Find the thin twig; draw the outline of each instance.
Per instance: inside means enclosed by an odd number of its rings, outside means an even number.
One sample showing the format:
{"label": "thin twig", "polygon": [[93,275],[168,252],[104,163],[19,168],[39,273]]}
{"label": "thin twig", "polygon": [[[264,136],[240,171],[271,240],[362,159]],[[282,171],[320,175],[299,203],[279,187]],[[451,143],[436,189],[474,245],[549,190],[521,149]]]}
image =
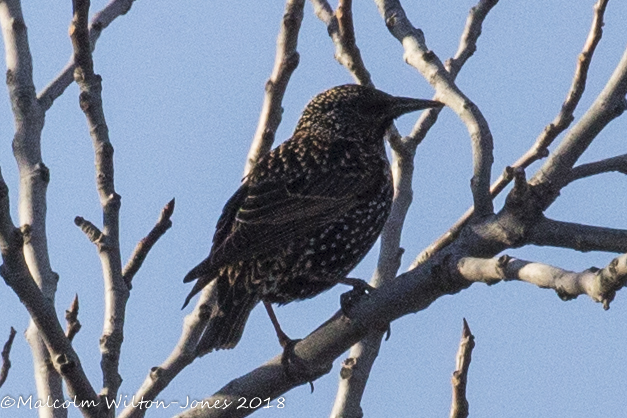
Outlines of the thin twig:
{"label": "thin twig", "polygon": [[11,362],[9,357],[13,342],[16,334],[16,330],[11,326],[9,338],[5,344],[1,353],[2,362],[2,366],[0,368],[0,388],[2,387],[6,380],[8,376],[9,370],[11,367]]}
{"label": "thin twig", "polygon": [[283,110],[282,102],[290,77],[298,65],[300,57],[296,49],[300,27],[303,17],[303,12],[305,0],[287,0],[280,30],[277,40],[277,46],[274,67],[271,75],[265,86],[265,96],[257,128],[247,158],[244,175],[252,169],[260,157],[266,154],[271,148],[275,138],[276,131],[280,123]]}
{"label": "thin twig", "polygon": [[[95,152],[95,159],[97,186],[103,213],[103,226],[101,235],[98,240],[98,248],[102,267],[105,286],[105,317],[102,336],[100,340],[101,366],[103,377],[103,386],[100,397],[110,400],[115,399],[122,379],[119,373],[119,359],[123,335],[126,302],[129,296],[129,289],[122,277],[119,243],[119,220],[120,196],[115,192],[114,184],[113,147],[109,139],[107,126],[103,111],[101,93],[101,77],[94,73],[88,26],[89,0],[73,0],[74,14],[70,28],[70,36],[72,41],[76,66],[74,77],[80,89],[79,102],[87,120]],[[115,411],[112,407],[107,413],[112,417]]]}
{"label": "thin twig", "polygon": [[[130,9],[135,0],[111,0],[105,7],[94,15],[89,26],[89,38],[92,52],[95,48],[98,39],[103,30],[107,27],[118,17],[126,14]],[[75,68],[74,53],[69,60],[69,61],[61,71],[37,96],[38,101],[44,111],[49,109],[57,98],[62,95],[65,90],[74,80],[74,72]]]}
{"label": "thin twig", "polygon": [[79,308],[79,304],[78,295],[76,294],[68,310],[65,311],[66,327],[66,335],[68,340],[72,341],[75,336],[81,328],[81,324],[78,318]]}
{"label": "thin twig", "polygon": [[450,414],[450,418],[466,418],[469,414],[469,404],[466,396],[467,380],[469,368],[471,361],[471,357],[475,344],[475,339],[470,330],[465,317],[463,320],[463,329],[460,344],[456,358],[456,369],[453,374],[452,379],[452,402]]}
{"label": "thin twig", "polygon": [[148,253],[154,245],[165,233],[172,225],[172,221],[170,219],[173,213],[175,204],[175,200],[173,199],[168,202],[162,210],[159,218],[156,224],[149,233],[149,234],[140,241],[135,248],[129,260],[122,271],[123,278],[130,290],[131,287],[131,282],[134,276],[140,268],[144,261]]}
{"label": "thin twig", "polygon": [[[204,288],[197,304],[192,312],[185,317],[181,334],[176,346],[166,360],[158,366],[152,368],[141,386],[135,394],[135,399],[142,399],[146,401],[153,401],[159,393],[164,390],[177,375],[197,358],[197,345],[203,334],[209,317],[208,312],[214,307],[216,294],[214,281]],[[118,418],[141,418],[147,413],[147,408],[138,408],[129,404],[119,415]]]}

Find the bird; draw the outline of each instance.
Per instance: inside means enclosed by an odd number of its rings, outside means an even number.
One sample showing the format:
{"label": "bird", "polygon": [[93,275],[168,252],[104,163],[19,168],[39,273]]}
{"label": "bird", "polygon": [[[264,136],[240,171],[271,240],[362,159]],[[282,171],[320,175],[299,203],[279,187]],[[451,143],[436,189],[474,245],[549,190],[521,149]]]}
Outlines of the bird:
{"label": "bird", "polygon": [[340,283],[351,285],[361,294],[369,287],[363,280],[347,277],[348,273],[361,261],[375,243],[390,212],[393,196],[392,174],[385,150],[384,137],[394,119],[406,113],[428,108],[441,107],[442,102],[394,96],[369,86],[346,84],[329,89],[315,96],[306,106],[290,138],[260,158],[225,205],[217,223],[209,255],[184,277],[184,282],[196,281],[182,308],[209,283],[216,281],[217,297],[210,308],[208,324],[196,350],[204,354],[213,350],[234,348],[240,340],[250,312],[261,300],[267,309],[282,347],[286,348],[292,341],[280,328],[271,304],[284,305],[293,301],[312,298]]}

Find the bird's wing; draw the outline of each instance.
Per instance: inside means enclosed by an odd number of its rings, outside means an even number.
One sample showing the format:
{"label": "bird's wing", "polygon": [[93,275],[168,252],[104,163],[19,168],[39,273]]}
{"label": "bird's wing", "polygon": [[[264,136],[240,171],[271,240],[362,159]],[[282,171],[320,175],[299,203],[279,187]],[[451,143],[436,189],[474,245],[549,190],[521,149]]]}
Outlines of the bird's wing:
{"label": "bird's wing", "polygon": [[225,229],[221,230],[220,240],[215,240],[212,255],[212,263],[220,264],[246,259],[254,255],[273,252],[299,237],[305,235],[310,231],[340,218],[356,205],[362,203],[374,189],[364,176],[349,172],[344,173],[326,172],[311,175],[305,182],[304,177],[291,182],[281,181],[266,181],[259,184],[248,186],[246,197],[235,214],[230,233],[226,236]]}

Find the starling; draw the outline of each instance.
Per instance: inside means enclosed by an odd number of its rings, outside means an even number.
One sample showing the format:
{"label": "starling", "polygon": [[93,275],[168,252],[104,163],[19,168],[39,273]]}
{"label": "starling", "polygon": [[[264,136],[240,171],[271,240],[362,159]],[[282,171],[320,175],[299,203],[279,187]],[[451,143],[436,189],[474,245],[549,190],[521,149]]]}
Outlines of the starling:
{"label": "starling", "polygon": [[211,281],[217,280],[217,299],[211,309],[209,322],[198,348],[199,352],[233,348],[240,340],[248,316],[259,301],[264,301],[283,347],[290,341],[280,329],[271,308],[272,302],[281,305],[294,301],[311,298],[341,282],[364,289],[365,282],[345,277],[367,253],[376,241],[390,212],[393,190],[390,166],[385,153],[384,136],[394,119],[405,113],[422,109],[443,106],[439,102],[392,96],[374,88],[357,85],[342,85],[323,92],[312,99],[306,107],[291,138],[261,158],[226,204],[218,221],[209,256],[185,276],[184,283],[198,278],[183,307]]}

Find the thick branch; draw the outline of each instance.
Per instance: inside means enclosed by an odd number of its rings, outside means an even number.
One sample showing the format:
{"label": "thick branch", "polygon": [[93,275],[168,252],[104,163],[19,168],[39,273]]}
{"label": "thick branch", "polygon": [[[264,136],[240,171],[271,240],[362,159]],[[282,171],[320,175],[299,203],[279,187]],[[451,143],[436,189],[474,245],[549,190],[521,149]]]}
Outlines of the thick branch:
{"label": "thick branch", "polygon": [[459,348],[456,358],[456,369],[453,374],[452,379],[452,403],[451,407],[450,418],[466,418],[469,414],[469,404],[466,397],[467,377],[471,359],[472,351],[475,345],[474,337],[470,330],[466,318],[463,321],[463,330]]}
{"label": "thick branch", "polygon": [[[568,93],[560,111],[551,124],[548,125],[538,137],[531,148],[511,166],[508,166],[490,188],[492,199],[503,191],[513,178],[511,174],[517,169],[525,169],[534,162],[548,155],[548,147],[560,133],[564,131],[574,119],[573,114],[584,91],[589,67],[595,49],[602,36],[603,17],[607,0],[598,0],[594,7],[594,18],[587,39],[579,56],[574,76]],[[417,257],[416,263],[420,263],[449,244],[457,237],[464,226],[474,213],[474,207],[471,207],[459,218],[453,226],[426,249]],[[423,117],[431,115],[435,109],[431,109],[423,113]],[[423,138],[418,134],[418,138]]]}
{"label": "thick branch", "polygon": [[[107,27],[118,17],[127,13],[130,9],[135,0],[111,0],[103,9],[94,15],[89,26],[89,38],[92,52],[95,49],[96,43],[102,31]],[[62,95],[65,90],[74,80],[74,73],[75,67],[74,54],[72,54],[69,61],[57,76],[38,94],[38,101],[44,110],[49,109],[57,98]]]}
{"label": "thick branch", "polygon": [[459,273],[464,279],[474,282],[483,282],[491,284],[500,280],[518,280],[534,284],[540,287],[554,289],[562,300],[570,300],[585,294],[595,301],[603,304],[604,309],[609,309],[610,302],[614,299],[616,292],[624,287],[627,281],[627,253],[612,260],[604,269],[592,267],[582,272],[573,272],[545,264],[516,259],[505,255],[498,258],[487,259],[467,257],[459,260],[456,267]]}
{"label": "thick branch", "polygon": [[471,187],[476,216],[481,217],[493,214],[493,205],[489,191],[491,168],[493,161],[493,141],[487,122],[476,105],[459,90],[435,53],[427,48],[422,31],[412,26],[398,0],[375,0],[390,32],[401,42],[405,51],[404,58],[407,63],[417,69],[436,90],[436,97],[457,113],[466,126],[471,138],[473,153],[473,176],[471,180]]}
{"label": "thick branch", "polygon": [[131,257],[125,266],[122,273],[125,282],[130,289],[132,280],[134,276],[140,268],[144,261],[148,253],[154,245],[165,233],[172,225],[172,223],[170,219],[174,210],[175,201],[173,198],[162,210],[159,218],[156,224],[149,233],[149,234],[140,241],[135,248]]}
{"label": "thick branch", "polygon": [[[113,147],[110,142],[102,105],[101,92],[101,78],[94,73],[88,26],[89,0],[73,0],[74,14],[70,28],[76,66],[74,77],[81,91],[79,100],[81,108],[86,116],[95,151],[95,159],[97,186],[103,213],[103,227],[98,246],[105,286],[105,312],[102,336],[100,340],[101,360],[101,367],[103,374],[103,388],[101,392],[102,397],[109,400],[115,399],[122,380],[118,371],[121,346],[123,339],[123,330],[126,304],[129,294],[129,290],[122,276],[119,243],[119,219],[120,197],[115,191],[114,184]],[[112,408],[109,415],[113,416],[114,412]]]}
{"label": "thick branch", "polygon": [[299,31],[303,16],[303,11],[305,0],[287,0],[281,27],[278,37],[275,61],[272,73],[266,84],[264,101],[256,132],[249,151],[245,170],[245,174],[249,172],[261,156],[265,155],[271,148],[275,138],[276,131],[281,121],[283,109],[281,104],[290,78],[299,63],[299,55],[296,49]]}
{"label": "thick branch", "polygon": [[10,334],[8,339],[4,345],[3,349],[0,355],[2,359],[2,364],[0,368],[0,388],[2,387],[6,380],[8,376],[9,370],[11,367],[11,362],[9,357],[13,342],[16,334],[16,330],[11,326]]}
{"label": "thick branch", "polygon": [[627,230],[599,227],[559,221],[546,218],[534,226],[531,230],[528,237],[528,243],[535,245],[568,248],[583,252],[592,251],[601,251],[619,253],[627,252]]}

